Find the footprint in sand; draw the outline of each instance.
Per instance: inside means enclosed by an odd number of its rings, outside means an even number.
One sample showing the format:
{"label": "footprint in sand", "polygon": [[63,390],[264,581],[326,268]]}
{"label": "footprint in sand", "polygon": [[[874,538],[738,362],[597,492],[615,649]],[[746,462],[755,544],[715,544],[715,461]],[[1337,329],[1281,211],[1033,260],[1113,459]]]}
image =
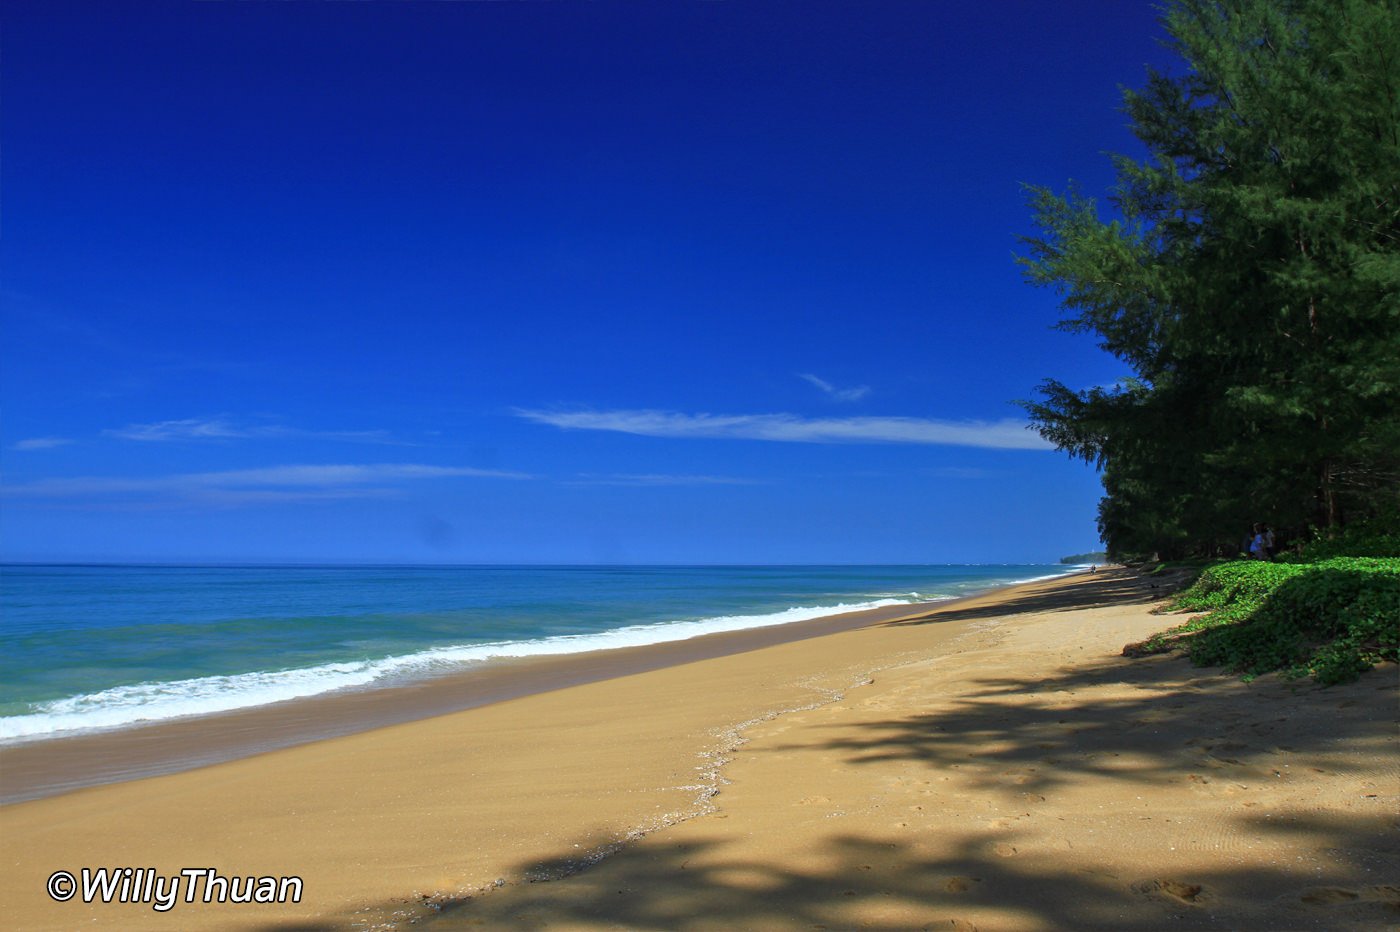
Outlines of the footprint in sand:
{"label": "footprint in sand", "polygon": [[1187,774],[1186,781],[1193,789],[1216,796],[1233,796],[1249,789],[1248,785],[1219,779],[1214,780],[1210,777],[1200,774]]}
{"label": "footprint in sand", "polygon": [[824,804],[831,802],[828,797],[818,795],[805,797],[797,801],[796,805],[806,806]]}
{"label": "footprint in sand", "polygon": [[949,878],[944,882],[943,887],[946,892],[953,893],[961,893],[965,892],[971,888],[973,884],[980,882],[980,879],[960,876],[954,876]]}
{"label": "footprint in sand", "polygon": [[1167,899],[1174,902],[1198,906],[1207,895],[1203,885],[1169,879],[1141,881],[1132,885],[1134,891],[1144,895]]}
{"label": "footprint in sand", "polygon": [[993,852],[1000,857],[1007,858],[1015,856],[1018,852],[1018,848],[1006,843],[998,843],[993,848]]}

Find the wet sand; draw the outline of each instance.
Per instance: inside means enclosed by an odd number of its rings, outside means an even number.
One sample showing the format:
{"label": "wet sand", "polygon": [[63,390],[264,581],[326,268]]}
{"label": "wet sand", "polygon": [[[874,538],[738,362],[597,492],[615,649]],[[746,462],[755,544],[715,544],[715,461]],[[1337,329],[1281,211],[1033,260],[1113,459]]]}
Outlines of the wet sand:
{"label": "wet sand", "polygon": [[[1148,612],[1162,591],[1126,570],[1028,585],[831,634],[605,679],[193,770],[0,807],[0,912],[17,928],[111,927],[313,929],[390,927],[414,920],[451,927],[506,929],[959,928],[963,929],[1388,928],[1400,921],[1400,745],[1395,726],[1398,679],[1393,666],[1331,690],[1265,677],[1251,684],[1171,657],[1127,660],[1120,647],[1172,623]],[[43,892],[51,872],[106,865],[151,868],[166,876],[188,867],[215,867],[222,876],[297,875],[305,884],[300,904],[179,903],[163,914],[146,904],[54,903]]]}

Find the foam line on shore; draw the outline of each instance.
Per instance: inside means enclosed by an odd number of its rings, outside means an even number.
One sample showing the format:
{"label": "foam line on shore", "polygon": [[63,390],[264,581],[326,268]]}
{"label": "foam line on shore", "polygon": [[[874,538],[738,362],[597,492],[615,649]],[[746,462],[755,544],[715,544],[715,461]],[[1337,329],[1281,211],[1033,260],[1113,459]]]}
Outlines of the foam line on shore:
{"label": "foam line on shore", "polygon": [[902,598],[879,598],[858,603],[792,608],[765,614],[719,616],[685,621],[632,625],[597,633],[441,647],[375,660],[321,664],[312,667],[127,685],[38,704],[32,713],[0,717],[0,744],[14,744],[179,718],[223,712],[303,698],[340,690],[368,687],[453,672],[495,660],[554,656],[676,642],[706,635],[794,623],[832,615],[927,601],[916,592]]}

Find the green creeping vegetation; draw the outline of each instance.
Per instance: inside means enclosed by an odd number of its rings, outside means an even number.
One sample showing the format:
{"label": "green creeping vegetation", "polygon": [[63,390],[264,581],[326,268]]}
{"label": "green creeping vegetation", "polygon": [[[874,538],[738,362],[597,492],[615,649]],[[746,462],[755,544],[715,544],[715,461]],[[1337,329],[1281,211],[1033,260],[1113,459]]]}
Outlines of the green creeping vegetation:
{"label": "green creeping vegetation", "polygon": [[1164,652],[1184,645],[1197,665],[1219,665],[1250,676],[1278,670],[1289,676],[1313,675],[1324,686],[1351,680],[1378,662],[1400,660],[1400,557],[1370,557],[1342,556],[1309,563],[1225,562],[1207,568],[1193,585],[1178,595],[1169,609],[1207,613],[1124,650],[1134,656]]}

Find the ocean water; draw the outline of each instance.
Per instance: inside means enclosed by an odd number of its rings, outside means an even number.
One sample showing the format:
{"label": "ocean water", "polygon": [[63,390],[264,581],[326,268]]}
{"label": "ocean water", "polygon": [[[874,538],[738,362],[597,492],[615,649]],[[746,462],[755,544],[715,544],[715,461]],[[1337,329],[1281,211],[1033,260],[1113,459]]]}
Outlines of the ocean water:
{"label": "ocean water", "polygon": [[0,568],[0,745],[296,699],[335,690],[383,686],[466,669],[500,658],[567,653],[674,641],[709,633],[793,622],[851,610],[956,597],[1014,582],[1057,575],[1074,568],[1057,565],[1008,565],[692,567],[133,566],[7,565]]}

